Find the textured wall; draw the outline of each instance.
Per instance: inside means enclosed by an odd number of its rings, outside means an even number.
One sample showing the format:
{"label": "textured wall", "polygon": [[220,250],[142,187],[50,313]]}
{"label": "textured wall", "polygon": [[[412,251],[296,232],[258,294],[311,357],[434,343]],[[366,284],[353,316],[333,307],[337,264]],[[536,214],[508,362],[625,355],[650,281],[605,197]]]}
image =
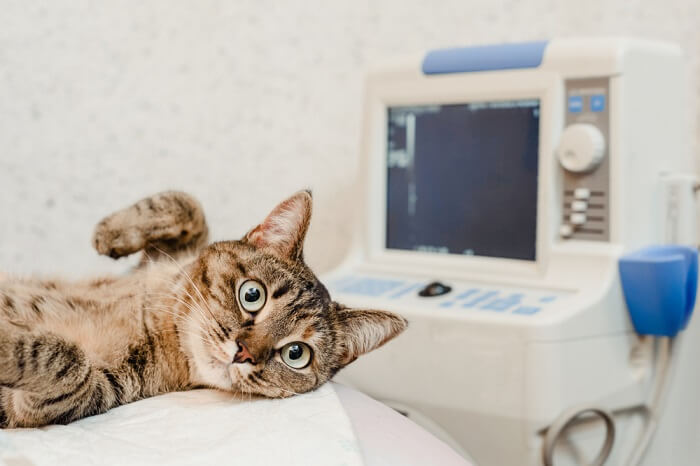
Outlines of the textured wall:
{"label": "textured wall", "polygon": [[696,153],[700,128],[697,123],[700,62],[700,2],[696,0],[603,0],[569,1],[560,0],[338,1],[126,1],[0,0],[0,268],[21,273],[67,271],[74,275],[112,267],[108,260],[97,258],[88,245],[92,226],[101,215],[151,192],[167,188],[188,189],[204,201],[216,239],[239,237],[279,200],[300,187],[311,186],[316,192],[316,211],[307,254],[310,263],[322,271],[338,261],[348,242],[347,207],[357,195],[352,186],[357,164],[363,67],[371,61],[441,46],[523,40],[569,35],[629,34],[680,41],[689,56],[694,74],[688,112],[692,114]]}

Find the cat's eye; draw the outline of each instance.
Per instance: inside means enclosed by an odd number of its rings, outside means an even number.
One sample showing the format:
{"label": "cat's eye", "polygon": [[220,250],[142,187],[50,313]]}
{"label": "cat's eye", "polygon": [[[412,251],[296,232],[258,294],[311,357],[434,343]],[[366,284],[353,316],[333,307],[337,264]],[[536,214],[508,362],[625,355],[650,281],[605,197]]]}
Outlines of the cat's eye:
{"label": "cat's eye", "polygon": [[310,363],[312,356],[312,352],[310,347],[304,343],[300,342],[293,342],[284,346],[280,351],[281,357],[284,363],[290,367],[296,369],[301,369],[305,367]]}
{"label": "cat's eye", "polygon": [[266,300],[266,294],[264,286],[260,283],[254,280],[247,280],[239,287],[239,300],[243,308],[250,313],[254,313],[260,311],[264,305]]}

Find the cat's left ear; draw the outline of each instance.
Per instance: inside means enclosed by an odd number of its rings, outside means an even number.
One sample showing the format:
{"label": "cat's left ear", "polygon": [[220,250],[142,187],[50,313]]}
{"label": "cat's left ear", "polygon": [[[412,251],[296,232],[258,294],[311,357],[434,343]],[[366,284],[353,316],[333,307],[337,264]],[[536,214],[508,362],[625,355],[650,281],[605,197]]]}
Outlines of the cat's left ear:
{"label": "cat's left ear", "polygon": [[341,347],[340,365],[344,366],[350,363],[363,354],[367,353],[381,346],[398,335],[407,328],[408,323],[406,319],[394,313],[376,310],[363,310],[340,307],[337,311],[339,330],[339,340]]}
{"label": "cat's left ear", "polygon": [[275,207],[263,222],[247,233],[243,241],[250,243],[259,248],[265,249],[281,258],[288,260],[298,260],[302,258],[303,243],[310,221],[312,209],[312,198],[310,190],[303,190],[298,192]]}

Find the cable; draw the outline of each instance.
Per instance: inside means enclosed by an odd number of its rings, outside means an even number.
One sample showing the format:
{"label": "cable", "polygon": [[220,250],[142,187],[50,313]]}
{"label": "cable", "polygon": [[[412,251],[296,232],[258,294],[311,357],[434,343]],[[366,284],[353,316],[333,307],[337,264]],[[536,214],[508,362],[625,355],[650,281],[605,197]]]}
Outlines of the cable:
{"label": "cable", "polygon": [[614,443],[615,435],[615,425],[611,414],[606,410],[600,407],[592,406],[578,406],[569,409],[556,418],[552,425],[547,429],[543,443],[543,458],[544,466],[553,466],[553,460],[554,448],[562,433],[573,423],[582,416],[586,414],[592,414],[602,418],[605,423],[606,429],[606,437],[602,447],[599,453],[590,466],[602,466],[611,452]]}
{"label": "cable", "polygon": [[672,352],[672,340],[667,337],[657,338],[658,345],[657,350],[656,366],[654,374],[654,382],[651,393],[646,424],[637,444],[632,451],[628,466],[638,466],[641,462],[656,431],[660,414],[660,406],[665,394]]}
{"label": "cable", "polygon": [[[638,466],[641,462],[657,429],[660,415],[661,407],[665,394],[672,355],[672,339],[666,337],[656,338],[657,345],[655,369],[653,375],[654,379],[646,409],[647,417],[645,425],[637,443],[631,453],[627,466]],[[591,464],[591,466],[602,466],[611,452],[614,443],[615,433],[615,427],[612,414],[603,408],[595,406],[578,406],[569,409],[556,418],[546,432],[543,444],[543,458],[544,466],[553,466],[553,460],[554,448],[561,436],[575,421],[585,414],[593,414],[604,420],[606,427],[606,437],[603,445],[598,455]]]}

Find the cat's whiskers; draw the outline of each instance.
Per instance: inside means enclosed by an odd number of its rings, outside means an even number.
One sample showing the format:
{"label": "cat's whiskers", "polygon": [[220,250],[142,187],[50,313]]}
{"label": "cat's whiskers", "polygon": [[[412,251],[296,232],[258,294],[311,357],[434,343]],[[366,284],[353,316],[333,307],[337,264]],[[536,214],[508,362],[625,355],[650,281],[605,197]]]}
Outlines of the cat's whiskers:
{"label": "cat's whiskers", "polygon": [[[178,282],[171,279],[165,274],[163,275],[167,284],[174,288],[178,288],[178,291],[186,294],[190,299],[195,308],[201,315],[204,320],[208,320],[204,314],[204,310],[200,305],[197,299],[196,300],[186,288],[181,286]],[[176,293],[172,296],[164,294],[157,294],[153,293],[154,296],[162,296],[174,299],[186,306],[191,310],[193,309],[188,303],[176,296],[177,292],[173,292]],[[211,318],[223,331],[224,327],[215,316],[209,307],[205,300],[201,302],[206,306],[206,310],[209,314]],[[203,300],[202,294],[183,269],[182,271],[187,277],[194,288],[195,288],[199,295]]]}
{"label": "cat's whiskers", "polygon": [[[205,333],[201,333],[199,334],[190,330],[184,329],[174,330],[179,334],[190,335],[199,339],[205,343],[210,344],[212,343],[204,338]],[[151,332],[151,335],[160,335],[165,333],[169,331],[174,331],[171,329],[164,329],[155,332]]]}
{"label": "cat's whiskers", "polygon": [[[190,299],[193,304],[197,306],[197,310],[204,313],[204,309],[199,306],[198,300],[193,297],[187,290],[186,288],[181,285],[178,281],[172,279],[170,275],[161,271],[160,279],[173,288],[173,294],[171,295],[164,293],[160,293],[156,294],[151,292],[152,295],[175,299],[185,305],[189,306],[189,304],[185,302],[176,295],[183,293],[187,295]],[[215,318],[210,309],[206,309],[214,320]]]}
{"label": "cat's whiskers", "polygon": [[170,315],[174,318],[173,322],[177,327],[177,320],[179,319],[184,321],[186,315],[184,314],[173,311],[172,309],[164,305],[154,304],[155,305],[150,305],[146,308],[155,312],[160,315],[164,314],[166,315]]}
{"label": "cat's whiskers", "polygon": [[[176,330],[175,331],[181,334],[190,335],[200,339],[203,342],[209,345],[213,345],[214,343],[209,337],[207,332],[205,332],[200,323],[197,323],[198,330],[201,332],[197,333],[185,328],[181,328],[180,326],[176,326]],[[182,317],[182,315],[176,313],[170,309],[162,305],[151,305],[147,308],[157,312],[162,313],[173,315],[175,318]],[[172,330],[167,328],[157,332],[152,332],[152,334],[161,334],[167,331]]]}
{"label": "cat's whiskers", "polygon": [[213,313],[209,307],[207,302],[203,295],[199,289],[185,269],[180,265],[178,261],[169,254],[158,247],[153,247],[155,249],[168,258],[176,265],[184,276],[188,279],[190,283],[198,294],[203,303],[207,308],[207,309],[213,317]]}
{"label": "cat's whiskers", "polygon": [[203,309],[194,301],[190,304],[177,296],[165,294],[166,293],[152,293],[152,297],[153,296],[159,297],[158,296],[162,297],[166,299],[171,299],[187,307],[190,311],[199,313],[204,320],[208,318],[204,313]]}
{"label": "cat's whiskers", "polygon": [[[170,285],[173,289],[172,294],[162,292],[158,293],[150,292],[151,296],[174,300],[188,307],[192,311],[196,311],[200,313],[203,318],[207,318],[204,311],[197,300],[188,292],[186,288],[182,287],[181,284],[176,281],[171,279],[167,274],[163,273],[161,277],[166,284]],[[191,299],[191,304],[187,302],[178,295],[182,293]],[[211,316],[212,319],[216,320],[212,314]],[[208,314],[211,314],[210,310]]]}
{"label": "cat's whiskers", "polygon": [[279,387],[274,387],[281,391],[294,395],[299,395],[301,394],[290,390],[288,390],[283,388],[278,386]]}

